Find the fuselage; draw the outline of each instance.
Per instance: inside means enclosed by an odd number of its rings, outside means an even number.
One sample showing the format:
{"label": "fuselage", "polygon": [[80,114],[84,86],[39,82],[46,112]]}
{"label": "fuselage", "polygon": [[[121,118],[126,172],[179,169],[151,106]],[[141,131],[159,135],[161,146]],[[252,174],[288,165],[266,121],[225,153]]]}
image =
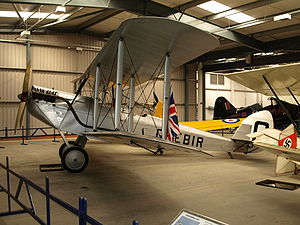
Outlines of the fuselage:
{"label": "fuselage", "polygon": [[[115,130],[114,119],[114,108],[107,104],[105,105],[99,103],[98,110],[97,130],[93,130],[92,126],[94,117],[93,112],[93,98],[82,96],[77,96],[76,100],[71,104],[76,95],[53,90],[36,87],[36,91],[45,93],[52,91],[53,98],[49,100],[46,96],[34,94],[33,95],[29,102],[28,107],[31,114],[40,120],[57,129],[80,135],[86,132],[99,131]],[[228,151],[226,152],[233,151],[236,147],[236,143],[230,139],[226,138],[207,132],[183,125],[179,125],[181,134],[172,140],[173,142],[201,150]],[[121,126],[119,130],[145,136],[161,138],[162,126],[162,119],[149,115],[139,116],[135,114],[133,118],[134,124],[132,131],[128,131],[128,113],[125,109],[121,114]]]}

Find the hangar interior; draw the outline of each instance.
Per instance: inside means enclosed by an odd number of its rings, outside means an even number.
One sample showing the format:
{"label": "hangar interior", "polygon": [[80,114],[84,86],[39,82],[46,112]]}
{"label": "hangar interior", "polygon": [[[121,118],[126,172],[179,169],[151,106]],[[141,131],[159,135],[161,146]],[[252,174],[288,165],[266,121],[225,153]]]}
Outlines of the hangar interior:
{"label": "hangar interior", "polygon": [[[217,97],[224,96],[237,108],[259,103],[265,106],[271,103],[267,97],[224,77],[229,73],[296,62],[300,62],[300,5],[298,0],[242,0],[238,1],[226,0],[211,1],[207,0],[158,0],[154,1],[148,0],[109,0],[96,1],[66,0],[39,1],[33,0],[16,1],[12,0],[2,0],[0,4],[0,128],[4,136],[7,127],[9,136],[15,136],[13,131],[19,103],[18,95],[21,91],[27,62],[31,62],[33,73],[33,84],[40,86],[74,93],[77,87],[75,80],[84,72],[120,24],[127,19],[148,16],[168,17],[194,26],[215,36],[220,42],[219,47],[184,64],[171,73],[171,84],[176,104],[179,121],[212,120],[214,103]],[[234,163],[222,155],[215,161],[208,159],[201,159],[197,156],[180,153],[168,154],[169,159],[150,160],[146,153],[137,153],[130,149],[123,152],[115,151],[111,156],[105,145],[102,159],[101,152],[96,151],[98,145],[92,142],[91,147],[94,159],[90,170],[78,176],[58,174],[58,183],[66,179],[69,183],[74,181],[76,188],[71,195],[86,195],[92,200],[98,188],[109,197],[96,197],[96,201],[92,202],[91,214],[107,224],[129,224],[131,220],[140,218],[142,224],[168,224],[181,208],[189,208],[231,224],[296,224],[300,217],[295,211],[300,205],[294,200],[299,196],[299,192],[289,193],[262,190],[253,184],[254,180],[273,176],[274,158],[263,152],[256,156],[243,156]],[[18,143],[1,142],[6,148],[0,152],[2,157],[9,154],[17,168],[33,180],[39,181],[44,174],[32,176],[33,164],[29,159],[22,161],[22,151],[8,152],[8,148],[19,148]],[[159,99],[163,98],[163,77],[152,88],[136,89],[137,97],[142,89],[149,98],[149,103],[153,103],[154,99],[152,92],[156,93]],[[42,159],[47,160],[48,149],[39,161],[38,149],[29,150],[30,146],[41,148],[43,141],[30,140],[24,155],[29,158],[31,152],[35,161],[42,164]],[[47,127],[47,125],[26,113],[23,123],[27,136],[33,134],[31,128]],[[198,197],[204,193],[209,196],[203,199],[208,208],[202,207],[199,201],[189,204],[194,195]],[[0,218],[0,224],[17,224],[24,219],[18,215],[17,219]],[[92,81],[87,82],[91,82],[82,92],[88,97],[93,95]],[[63,183],[58,192],[60,196],[65,196],[64,186],[71,190],[73,185]],[[282,178],[299,184],[299,174]],[[118,202],[118,198],[132,203],[134,207],[127,210],[125,204]],[[179,175],[171,182],[163,183],[168,176],[173,177],[178,171]],[[245,207],[245,213],[237,204],[243,205],[243,201],[254,205]],[[283,201],[281,206],[270,206],[273,201]],[[93,176],[102,178],[102,182],[92,182]],[[119,210],[120,220],[116,219],[116,214],[109,212]],[[252,195],[259,197],[254,204],[250,199]],[[105,173],[106,169],[114,177],[112,181]],[[249,175],[252,184],[242,180]],[[93,190],[84,192],[80,187],[88,187]],[[216,206],[224,202],[220,212]],[[97,169],[97,160],[104,165]],[[116,186],[110,194],[109,185]],[[49,158],[55,161],[57,157],[50,154]],[[160,165],[166,173],[161,176]],[[22,130],[17,130],[17,136],[22,135]],[[285,97],[284,101],[292,101],[292,98]],[[135,187],[130,191],[130,181]],[[131,201],[136,191],[138,196]],[[96,216],[104,210],[103,216]],[[274,209],[274,214],[266,211]],[[125,180],[121,175],[130,177]],[[173,188],[172,182],[179,187]],[[229,210],[232,206],[236,213]],[[177,194],[183,198],[174,198]],[[145,182],[140,177],[146,176]],[[144,189],[146,197],[142,197]],[[68,196],[68,201],[74,201]],[[282,218],[277,217],[282,212]],[[161,219],[155,217],[161,214]],[[170,194],[166,191],[170,187]],[[287,207],[283,213],[283,206]],[[222,195],[223,185],[225,190]],[[116,161],[110,164],[110,160]]]}

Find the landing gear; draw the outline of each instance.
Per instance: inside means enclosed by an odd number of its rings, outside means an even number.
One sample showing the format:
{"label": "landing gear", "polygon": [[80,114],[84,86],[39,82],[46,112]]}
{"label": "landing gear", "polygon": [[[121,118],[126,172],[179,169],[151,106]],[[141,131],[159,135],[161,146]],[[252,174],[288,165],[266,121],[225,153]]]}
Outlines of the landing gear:
{"label": "landing gear", "polygon": [[68,172],[75,173],[79,173],[81,172],[87,167],[89,159],[87,152],[81,147],[79,146],[71,146],[64,151],[61,158],[61,162],[63,166]]}
{"label": "landing gear", "polygon": [[65,169],[69,172],[74,173],[79,173],[81,172],[87,167],[89,159],[87,152],[84,149],[85,144],[86,146],[87,138],[84,136],[78,136],[78,138],[74,141],[69,141],[67,140],[62,132],[60,132],[61,135],[64,141],[64,143],[60,146],[59,151],[59,155],[61,159],[61,163],[64,169]]}
{"label": "landing gear", "polygon": [[[66,143],[64,143],[60,146],[59,151],[59,156],[61,159],[63,154],[68,148],[68,147]],[[68,141],[68,142],[71,147],[74,146],[78,146],[78,144],[74,141]]]}

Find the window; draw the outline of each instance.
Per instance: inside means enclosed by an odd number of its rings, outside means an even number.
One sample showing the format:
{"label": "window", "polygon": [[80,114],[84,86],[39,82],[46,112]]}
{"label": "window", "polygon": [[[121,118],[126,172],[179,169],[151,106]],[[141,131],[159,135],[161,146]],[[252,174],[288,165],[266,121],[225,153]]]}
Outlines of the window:
{"label": "window", "polygon": [[213,85],[224,85],[224,75],[211,74],[210,77],[210,84]]}

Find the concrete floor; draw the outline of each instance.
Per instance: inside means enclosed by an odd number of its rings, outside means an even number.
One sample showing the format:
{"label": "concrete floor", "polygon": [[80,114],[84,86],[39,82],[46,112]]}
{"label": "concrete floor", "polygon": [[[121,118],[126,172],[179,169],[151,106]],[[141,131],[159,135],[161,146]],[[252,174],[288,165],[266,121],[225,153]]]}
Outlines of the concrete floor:
{"label": "concrete floor", "polygon": [[[233,225],[250,224],[279,224],[289,225],[300,224],[300,190],[288,191],[257,186],[255,182],[265,179],[276,179],[289,182],[300,183],[300,176],[291,175],[279,176],[274,176],[275,162],[275,156],[265,152],[247,155],[235,155],[235,159],[229,159],[226,153],[217,153],[215,158],[206,158],[196,153],[174,152],[168,152],[162,156],[155,156],[141,149],[117,144],[105,144],[94,141],[88,142],[86,148],[89,153],[90,163],[87,169],[80,174],[71,174],[65,171],[41,173],[38,168],[39,164],[59,162],[57,150],[62,142],[54,143],[49,140],[30,140],[26,146],[20,145],[20,141],[0,142],[0,146],[6,146],[0,150],[0,162],[4,164],[5,156],[9,156],[12,169],[40,185],[44,185],[44,176],[50,176],[51,192],[62,199],[77,207],[79,196],[86,197],[88,201],[88,214],[104,224],[115,225],[131,225],[133,220],[138,220],[141,225],[167,225],[184,208],[191,210]],[[76,218],[63,210],[55,204],[52,204],[53,224],[62,224],[67,225],[78,224]],[[30,216],[23,214],[0,218],[0,225],[37,224]],[[38,214],[44,216],[45,214],[44,207],[45,201],[40,194],[33,192],[34,199]],[[0,212],[6,211],[6,196],[0,192]],[[0,184],[5,184],[5,173],[0,169]],[[21,197],[25,199],[24,192]]]}

